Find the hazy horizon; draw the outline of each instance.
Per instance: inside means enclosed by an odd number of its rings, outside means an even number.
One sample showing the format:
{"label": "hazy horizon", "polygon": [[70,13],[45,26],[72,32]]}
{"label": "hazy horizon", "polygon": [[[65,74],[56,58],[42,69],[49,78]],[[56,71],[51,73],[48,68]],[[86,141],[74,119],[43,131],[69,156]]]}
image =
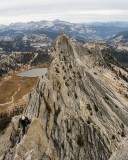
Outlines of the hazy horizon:
{"label": "hazy horizon", "polygon": [[50,22],[58,20],[61,21],[69,23],[80,24],[84,24],[88,23],[86,24],[97,23],[124,23],[122,22],[127,23],[128,23],[128,21],[98,21],[84,22],[75,22],[67,21],[59,19],[48,20],[46,19],[39,19],[41,20],[37,20],[33,21],[34,20],[29,21],[21,22],[23,21],[18,21],[6,24],[0,24],[1,25],[9,26],[10,25],[20,23],[24,23],[37,22],[37,23],[43,21],[49,21]]}
{"label": "hazy horizon", "polygon": [[10,0],[5,0],[3,1],[1,0],[0,11],[0,24],[7,24],[19,22],[40,21],[44,19],[45,20],[52,21],[56,19],[59,19],[63,21],[66,21],[74,23],[78,23],[99,22],[120,21],[127,21],[128,13],[128,1],[126,0],[112,0],[114,1],[108,0],[101,0],[97,1],[93,0],[74,0],[76,1],[70,0],[53,0],[55,1],[47,0],[48,1],[40,0]]}

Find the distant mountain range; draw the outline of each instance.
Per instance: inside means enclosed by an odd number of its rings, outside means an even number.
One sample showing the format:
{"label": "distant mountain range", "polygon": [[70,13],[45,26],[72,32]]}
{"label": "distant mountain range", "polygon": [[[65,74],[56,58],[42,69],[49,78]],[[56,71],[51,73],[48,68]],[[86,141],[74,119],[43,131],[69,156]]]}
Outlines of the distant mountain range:
{"label": "distant mountain range", "polygon": [[5,25],[1,25],[0,28],[0,38],[4,36],[11,36],[15,37],[21,35],[33,33],[40,34],[46,34],[49,38],[54,39],[63,32],[66,32],[70,37],[74,37],[77,39],[82,41],[96,39],[105,40],[117,33],[128,29],[128,22],[108,22],[100,23],[102,22],[84,23],[71,23],[58,20],[54,20],[56,21],[47,21],[33,22],[33,21],[26,23],[13,23],[7,26]]}
{"label": "distant mountain range", "polygon": [[128,61],[128,22],[107,22],[101,23],[103,22],[83,23],[73,23],[56,20],[54,21],[47,21],[33,22],[33,21],[26,23],[15,23],[8,25],[0,25],[0,54],[5,54],[13,52],[11,51],[18,52],[30,52],[42,50],[48,50],[52,47],[57,36],[61,34],[62,32],[66,32],[72,40],[76,40],[80,42],[83,42],[83,44],[88,41],[92,41],[99,40],[105,41],[113,47],[118,51],[113,52],[113,55],[122,63],[127,67]]}

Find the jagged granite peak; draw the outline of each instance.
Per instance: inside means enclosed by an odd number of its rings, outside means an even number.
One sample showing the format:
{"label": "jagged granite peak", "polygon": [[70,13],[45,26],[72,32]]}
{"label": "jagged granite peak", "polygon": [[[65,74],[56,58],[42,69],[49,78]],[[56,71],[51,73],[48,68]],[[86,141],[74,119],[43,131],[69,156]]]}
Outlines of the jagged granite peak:
{"label": "jagged granite peak", "polygon": [[[4,134],[0,138],[0,145],[4,148],[0,152],[1,160],[79,160],[108,160],[115,151],[118,145],[128,133],[128,106],[127,97],[124,95],[127,90],[127,82],[117,76],[117,74],[108,67],[100,65],[95,65],[96,60],[86,47],[73,45],[67,35],[63,33],[62,35],[57,38],[55,46],[54,57],[48,69],[47,75],[40,79],[36,88],[29,96],[30,99],[28,105],[24,111],[24,114],[31,118],[31,123],[25,136],[21,139],[21,132],[18,128],[18,123],[19,117],[17,116],[13,118],[11,123]],[[9,142],[9,133],[12,133],[12,137],[11,142]],[[113,66],[117,69],[118,69],[118,66]],[[103,63],[105,59],[102,57]],[[119,89],[121,90],[121,94],[119,93]]]}

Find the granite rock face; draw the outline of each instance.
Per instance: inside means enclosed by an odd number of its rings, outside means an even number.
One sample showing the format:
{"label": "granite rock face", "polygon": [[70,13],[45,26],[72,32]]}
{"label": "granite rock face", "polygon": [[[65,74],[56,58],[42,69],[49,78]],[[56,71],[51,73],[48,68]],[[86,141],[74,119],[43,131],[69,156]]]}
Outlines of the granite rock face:
{"label": "granite rock face", "polygon": [[[119,143],[123,141],[128,132],[128,106],[127,97],[125,94],[127,91],[127,83],[117,75],[117,72],[112,71],[110,66],[113,66],[116,70],[120,69],[118,65],[116,67],[115,60],[112,65],[112,61],[106,60],[100,51],[100,46],[96,45],[94,50],[91,52],[88,48],[81,45],[73,44],[72,45],[67,35],[64,34],[57,38],[55,48],[53,60],[49,67],[47,75],[40,79],[36,88],[29,96],[30,100],[28,105],[24,111],[24,114],[31,118],[31,123],[28,128],[28,130],[24,137],[21,136],[21,130],[20,130],[17,138],[15,134],[19,127],[17,126],[19,117],[14,117],[10,125],[5,133],[1,138],[5,136],[10,132],[14,135],[10,142],[6,141],[2,142],[7,144],[1,155],[1,160],[76,160],[108,160],[114,154],[118,156],[118,154],[114,153]],[[113,158],[109,160],[117,160]]]}
{"label": "granite rock face", "polygon": [[122,143],[121,143],[116,151],[111,157],[109,160],[127,160],[128,158],[128,137],[124,139]]}

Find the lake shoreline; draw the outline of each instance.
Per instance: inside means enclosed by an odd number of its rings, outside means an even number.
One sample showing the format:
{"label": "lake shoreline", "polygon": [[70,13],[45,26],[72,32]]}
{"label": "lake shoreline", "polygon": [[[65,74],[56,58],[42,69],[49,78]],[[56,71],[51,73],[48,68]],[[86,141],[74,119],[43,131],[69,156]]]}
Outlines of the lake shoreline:
{"label": "lake shoreline", "polygon": [[17,76],[22,77],[40,77],[46,74],[47,72],[47,68],[35,68],[33,69],[27,70],[17,74]]}

